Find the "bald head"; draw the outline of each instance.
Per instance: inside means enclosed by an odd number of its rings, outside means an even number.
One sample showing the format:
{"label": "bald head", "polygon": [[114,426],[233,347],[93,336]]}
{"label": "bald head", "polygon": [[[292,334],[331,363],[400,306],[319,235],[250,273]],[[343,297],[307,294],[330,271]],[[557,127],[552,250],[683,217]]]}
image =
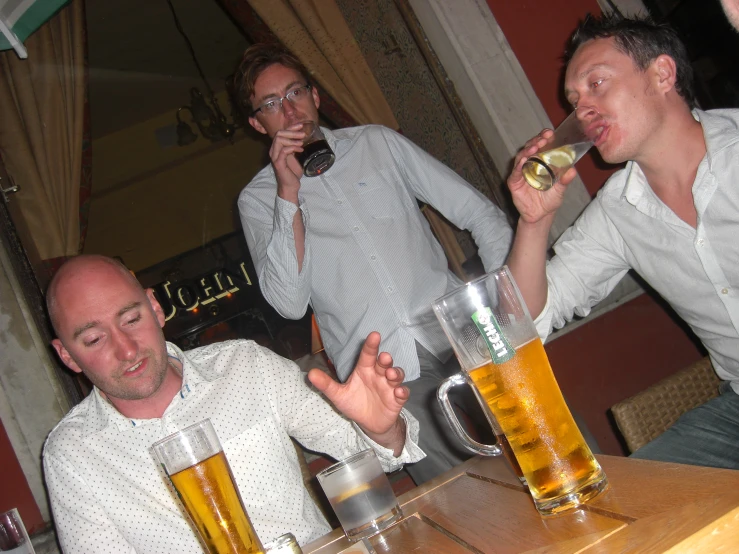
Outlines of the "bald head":
{"label": "bald head", "polygon": [[58,269],[47,287],[46,300],[47,309],[55,332],[59,335],[60,296],[70,296],[72,300],[78,286],[84,286],[87,279],[105,272],[114,272],[120,275],[125,283],[138,289],[143,293],[143,289],[138,281],[130,271],[119,261],[105,256],[95,255],[79,255],[68,260]]}
{"label": "bald head", "polygon": [[729,21],[736,30],[739,31],[739,0],[721,0],[722,6]]}
{"label": "bald head", "polygon": [[47,304],[57,337],[51,341],[62,362],[74,372],[83,373],[108,400],[126,417],[143,418],[160,417],[180,387],[183,378],[176,365],[169,362],[167,347],[162,329],[165,323],[165,316],[151,289],[145,291],[131,273],[118,261],[100,256],[80,256],[70,260],[61,267],[51,282],[47,292]]}

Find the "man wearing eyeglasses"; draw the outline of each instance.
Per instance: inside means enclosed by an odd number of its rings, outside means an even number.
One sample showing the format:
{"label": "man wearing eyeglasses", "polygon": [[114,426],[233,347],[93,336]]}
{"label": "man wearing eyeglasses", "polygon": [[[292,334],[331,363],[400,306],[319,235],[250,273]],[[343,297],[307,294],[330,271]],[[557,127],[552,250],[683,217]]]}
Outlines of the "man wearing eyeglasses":
{"label": "man wearing eyeglasses", "polygon": [[318,121],[319,96],[299,61],[287,51],[268,45],[255,45],[246,51],[237,81],[240,99],[251,111],[249,122],[258,131],[272,138],[268,164],[240,194],[239,207],[242,224],[265,298],[285,318],[300,319],[312,305],[326,350],[343,382],[348,377],[364,338],[371,329],[382,333],[383,346],[406,372],[405,384],[412,392],[407,407],[421,423],[420,447],[428,454],[425,460],[406,467],[417,484],[425,481],[462,462],[466,457],[443,420],[434,395],[437,385],[449,372],[450,347],[430,308],[432,301],[462,284],[449,270],[447,261],[418,206],[417,199],[433,206],[459,228],[471,231],[486,270],[501,266],[508,252],[512,234],[503,212],[458,175],[399,134],[382,126],[372,125],[323,132],[336,157],[335,165],[317,177],[306,177],[294,155],[302,151],[302,121]]}

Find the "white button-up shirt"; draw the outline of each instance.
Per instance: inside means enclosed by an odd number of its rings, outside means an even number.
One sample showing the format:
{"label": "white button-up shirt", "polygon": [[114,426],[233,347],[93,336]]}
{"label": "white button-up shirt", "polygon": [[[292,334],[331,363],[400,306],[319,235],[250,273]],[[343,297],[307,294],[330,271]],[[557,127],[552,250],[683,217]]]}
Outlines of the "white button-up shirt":
{"label": "white button-up shirt", "polygon": [[167,479],[151,451],[151,444],[182,428],[209,418],[215,427],[250,518],[261,541],[265,542],[291,531],[301,544],[317,539],[331,529],[304,487],[291,435],[308,448],[340,459],[371,446],[375,449],[387,472],[425,456],[417,446],[418,424],[408,412],[403,412],[407,425],[406,445],[400,457],[371,441],[350,422],[334,411],[324,398],[306,384],[305,377],[296,365],[249,341],[231,341],[184,352],[168,343],[169,354],[183,363],[183,384],[161,419],[131,420],[119,413],[96,389],[67,415],[49,435],[43,457],[46,480],[59,539],[64,552],[100,554],[125,553],[203,553],[203,549]]}
{"label": "white button-up shirt", "polygon": [[447,259],[418,206],[417,199],[433,206],[457,227],[471,231],[486,270],[496,269],[503,264],[510,247],[512,232],[502,211],[450,169],[399,134],[381,126],[371,125],[333,131],[323,130],[336,156],[335,164],[320,177],[302,177],[298,200],[306,230],[303,266],[299,273],[292,224],[298,206],[277,197],[276,179],[271,164],[261,171],[240,194],[239,203],[242,224],[264,297],[284,317],[297,320],[304,315],[310,301],[317,319],[325,349],[343,380],[349,375],[363,342],[371,331],[381,332],[383,350],[392,354],[396,365],[404,368],[407,381],[420,376],[415,341],[442,359],[451,348],[431,309],[431,302],[462,284],[449,270]]}
{"label": "white button-up shirt", "polygon": [[547,265],[548,301],[536,322],[541,337],[548,335],[552,327],[561,327],[576,314],[587,315],[593,305],[605,298],[631,267],[660,294],[690,326],[706,347],[719,377],[731,381],[733,390],[739,392],[739,110],[717,110],[706,112],[697,110],[693,113],[702,125],[707,148],[707,154],[700,163],[692,189],[698,224],[695,229],[683,221],[655,195],[638,165],[632,162],[612,176],[574,225],[565,232],[555,246],[556,255]]}

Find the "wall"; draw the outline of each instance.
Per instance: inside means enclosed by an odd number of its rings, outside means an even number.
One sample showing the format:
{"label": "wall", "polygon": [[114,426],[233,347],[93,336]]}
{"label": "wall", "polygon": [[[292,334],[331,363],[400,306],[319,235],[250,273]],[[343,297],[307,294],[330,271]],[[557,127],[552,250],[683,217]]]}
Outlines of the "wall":
{"label": "wall", "polygon": [[[189,146],[163,146],[157,139],[158,132],[165,142],[173,137],[176,106],[170,111],[93,141],[93,182],[89,226],[84,252],[121,257],[132,270],[140,270],[206,243],[225,234],[241,229],[236,204],[239,192],[268,161],[266,157],[267,143],[251,128],[236,131],[234,143],[224,141],[213,143],[201,136]],[[219,98],[220,107],[229,106],[223,93]]]}
{"label": "wall", "polygon": [[38,530],[50,517],[42,476],[41,453],[45,437],[70,407],[56,380],[55,371],[49,356],[49,348],[39,334],[12,264],[4,235],[0,237],[0,353],[0,463],[0,513],[17,506],[25,524],[31,531]]}
{"label": "wall", "polygon": [[21,467],[2,423],[0,421],[0,475],[2,475],[2,484],[3,490],[0,496],[0,514],[14,508],[18,509],[25,526],[31,532],[43,526],[43,519]]}
{"label": "wall", "polygon": [[[611,424],[607,411],[614,403],[632,395],[698,359],[702,354],[693,341],[660,305],[645,294],[546,344],[547,351],[561,386],[571,405],[583,414],[605,453],[618,454],[623,452],[618,435]],[[554,3],[544,0],[528,0],[524,2],[510,2],[506,0],[487,0],[489,6],[550,118],[556,125],[567,114],[561,99],[561,58],[566,40],[586,13],[601,13],[596,0],[574,0]],[[591,157],[580,162],[578,169],[588,191],[594,195],[612,171],[597,168]]]}

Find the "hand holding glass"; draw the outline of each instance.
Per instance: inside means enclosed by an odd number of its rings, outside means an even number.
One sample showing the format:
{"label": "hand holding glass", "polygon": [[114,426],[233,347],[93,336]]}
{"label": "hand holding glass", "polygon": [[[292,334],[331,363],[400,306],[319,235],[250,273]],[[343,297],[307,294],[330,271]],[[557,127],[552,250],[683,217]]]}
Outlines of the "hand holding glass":
{"label": "hand holding glass", "polygon": [[355,541],[372,536],[384,530],[403,516],[394,493],[377,457],[372,448],[358,453],[319,472],[317,477],[348,538]]}
{"label": "hand holding glass", "polygon": [[504,266],[455,290],[434,302],[433,307],[461,365],[463,373],[450,377],[439,388],[438,396],[446,417],[467,447],[481,454],[489,454],[494,447],[471,442],[459,432],[459,424],[446,396],[449,389],[466,381],[471,383],[478,398],[487,405],[504,434],[527,483],[536,507],[542,515],[550,515],[574,508],[605,490],[608,480],[583,438],[566,404],[555,379],[541,341],[508,268]]}
{"label": "hand holding glass", "polygon": [[210,554],[264,554],[264,550],[245,511],[227,460],[211,422],[206,419],[169,436],[154,444],[153,449],[175,488],[203,542]]}
{"label": "hand holding glass", "polygon": [[522,169],[523,175],[529,185],[538,190],[545,191],[552,187],[566,171],[575,165],[593,145],[599,129],[597,122],[600,116],[596,111],[588,107],[581,107],[575,109],[556,129],[549,143],[541,150],[526,160]]}
{"label": "hand holding glass", "polygon": [[325,173],[333,164],[335,160],[335,156],[320,128],[317,123],[310,121],[304,122],[302,130],[307,134],[303,141],[303,151],[296,153],[296,158],[303,168],[304,175],[311,177]]}

